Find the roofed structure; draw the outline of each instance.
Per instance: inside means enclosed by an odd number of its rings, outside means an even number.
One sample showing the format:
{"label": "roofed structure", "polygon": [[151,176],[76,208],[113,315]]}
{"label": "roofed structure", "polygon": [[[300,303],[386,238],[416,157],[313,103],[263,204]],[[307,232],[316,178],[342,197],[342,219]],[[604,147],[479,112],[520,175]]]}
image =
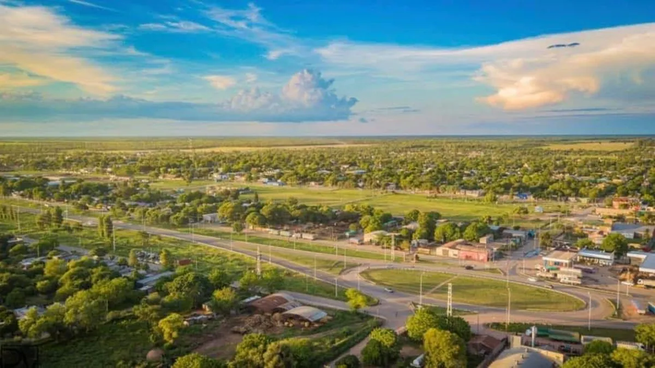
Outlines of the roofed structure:
{"label": "roofed structure", "polygon": [[291,310],[302,305],[291,296],[284,293],[275,293],[259,299],[258,299],[248,303],[248,307],[252,308],[261,313],[270,313],[283,312]]}
{"label": "roofed structure", "polygon": [[309,306],[300,306],[295,308],[294,308],[283,313],[284,316],[290,316],[299,318],[310,322],[314,322],[319,321],[327,316],[327,313],[317,308]]}

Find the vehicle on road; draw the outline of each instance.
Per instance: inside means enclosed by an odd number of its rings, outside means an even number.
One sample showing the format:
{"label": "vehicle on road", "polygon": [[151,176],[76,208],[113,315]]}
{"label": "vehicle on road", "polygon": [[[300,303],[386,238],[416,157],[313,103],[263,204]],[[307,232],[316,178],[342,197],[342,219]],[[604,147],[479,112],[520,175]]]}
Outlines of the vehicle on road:
{"label": "vehicle on road", "polygon": [[395,291],[392,289],[387,287],[383,289],[385,290],[384,291],[388,293],[392,293]]}
{"label": "vehicle on road", "polygon": [[467,270],[473,270],[474,268],[474,267],[470,265],[466,265],[465,268]]}
{"label": "vehicle on road", "polygon": [[580,279],[574,278],[565,278],[567,277],[559,279],[560,283],[574,285],[581,285],[582,283]]}
{"label": "vehicle on road", "polygon": [[628,281],[622,281],[621,284],[629,286],[635,286],[634,282]]}
{"label": "vehicle on road", "polygon": [[528,280],[528,281],[533,282],[537,282],[537,279],[533,277],[529,277]]}
{"label": "vehicle on road", "polygon": [[652,288],[655,287],[655,280],[651,279],[643,279],[643,278],[638,280],[638,285],[648,288]]}

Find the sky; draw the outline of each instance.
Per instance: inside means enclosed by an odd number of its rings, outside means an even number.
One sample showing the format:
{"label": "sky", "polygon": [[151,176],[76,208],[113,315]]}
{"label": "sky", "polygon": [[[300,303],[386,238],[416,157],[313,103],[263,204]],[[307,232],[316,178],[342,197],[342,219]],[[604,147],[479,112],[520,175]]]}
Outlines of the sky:
{"label": "sky", "polygon": [[655,1],[649,0],[551,0],[547,1],[499,0],[366,1],[350,0],[313,1],[263,0],[258,2],[189,0],[0,0],[0,137],[21,136],[305,136],[422,135],[655,134]]}

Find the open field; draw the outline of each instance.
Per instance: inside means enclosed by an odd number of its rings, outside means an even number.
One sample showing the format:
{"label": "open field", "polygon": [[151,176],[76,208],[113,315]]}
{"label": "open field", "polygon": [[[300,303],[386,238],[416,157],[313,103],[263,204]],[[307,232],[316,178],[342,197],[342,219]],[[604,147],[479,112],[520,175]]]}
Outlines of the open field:
{"label": "open field", "polygon": [[[537,328],[538,327],[542,327],[568,331],[578,332],[582,335],[586,335],[610,337],[615,340],[624,341],[635,341],[635,333],[634,329],[617,329],[592,327],[590,331],[587,327],[581,326],[555,325],[536,324]],[[534,324],[522,323],[510,323],[508,330],[509,332],[524,333],[527,329],[531,328]],[[500,331],[506,331],[506,323],[492,323],[487,325],[487,327]]]}
{"label": "open field", "polygon": [[[502,281],[443,273],[426,272],[423,278],[423,288],[424,296],[439,299],[447,299],[447,282],[452,283],[453,291],[453,302],[502,308],[506,306],[508,293],[506,283]],[[512,309],[521,310],[566,311],[581,309],[585,303],[576,298],[549,290],[545,289],[510,283]],[[386,269],[382,270],[368,270],[362,273],[363,277],[377,284],[387,286],[398,290],[416,294],[420,293],[419,285],[421,272],[415,271]],[[435,288],[438,284],[442,287]]]}
{"label": "open field", "polygon": [[608,152],[621,151],[631,148],[634,144],[634,142],[624,142],[602,141],[585,141],[581,142],[561,143],[550,144],[542,147],[549,150],[566,151],[572,150],[576,151],[604,151]]}

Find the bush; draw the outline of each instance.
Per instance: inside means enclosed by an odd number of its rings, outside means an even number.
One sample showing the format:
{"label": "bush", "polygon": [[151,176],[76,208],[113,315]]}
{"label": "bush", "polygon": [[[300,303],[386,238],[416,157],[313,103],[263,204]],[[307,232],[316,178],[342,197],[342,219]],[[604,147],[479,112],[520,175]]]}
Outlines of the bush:
{"label": "bush", "polygon": [[336,368],[358,368],[362,365],[356,355],[347,355],[342,358],[336,362]]}

